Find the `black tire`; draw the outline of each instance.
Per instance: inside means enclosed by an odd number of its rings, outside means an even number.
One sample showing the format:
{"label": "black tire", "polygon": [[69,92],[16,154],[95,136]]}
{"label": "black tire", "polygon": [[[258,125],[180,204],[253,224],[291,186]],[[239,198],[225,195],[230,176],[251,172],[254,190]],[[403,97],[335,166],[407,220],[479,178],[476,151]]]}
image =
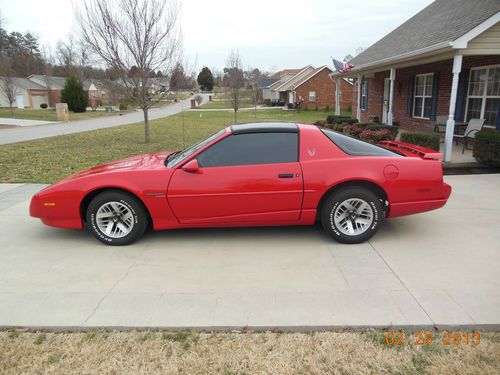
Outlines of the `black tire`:
{"label": "black tire", "polygon": [[[87,209],[86,216],[86,228],[100,241],[108,245],[119,246],[131,244],[141,237],[144,233],[148,224],[148,217],[142,204],[137,198],[125,192],[116,190],[108,190],[97,195],[90,203]],[[100,229],[96,217],[100,208],[112,202],[117,202],[126,212],[130,213],[128,222],[132,222],[130,231],[120,237],[113,236]],[[117,221],[125,224],[119,217]]]}
{"label": "black tire", "polygon": [[[335,192],[327,198],[323,205],[321,213],[321,219],[324,230],[339,242],[349,244],[355,244],[364,242],[370,239],[377,231],[385,216],[381,202],[378,196],[368,189],[357,186],[343,188]],[[364,206],[366,210],[370,210],[372,215],[371,223],[359,234],[350,234],[344,233],[349,230],[336,223],[334,215],[338,215],[340,221],[342,217],[343,208],[342,204],[350,199],[354,199],[363,201],[368,204],[368,207]],[[359,213],[353,212],[353,217],[359,216]],[[368,222],[363,215],[359,217]],[[348,218],[343,220],[352,222]]]}

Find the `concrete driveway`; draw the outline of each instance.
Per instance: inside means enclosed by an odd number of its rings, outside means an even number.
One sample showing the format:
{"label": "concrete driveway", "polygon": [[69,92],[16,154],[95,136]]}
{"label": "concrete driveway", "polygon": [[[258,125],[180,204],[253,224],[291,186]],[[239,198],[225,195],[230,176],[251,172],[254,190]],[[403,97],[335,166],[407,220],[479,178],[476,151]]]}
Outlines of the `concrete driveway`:
{"label": "concrete driveway", "polygon": [[500,328],[500,232],[498,228],[500,213],[500,175],[449,176],[445,179],[455,188],[446,208],[429,213],[389,220],[369,243],[348,246],[335,243],[317,227],[176,230],[150,234],[134,245],[120,248],[103,246],[84,232],[50,228],[27,216],[29,198],[41,185],[0,185],[0,326],[57,327],[220,327],[225,328],[249,326],[288,329],[349,327],[418,326],[445,328],[451,326],[490,328]]}
{"label": "concrete driveway", "polygon": [[[121,115],[100,117],[86,120],[72,121],[65,123],[52,123],[41,125],[10,128],[0,130],[0,145],[21,142],[31,140],[81,132],[124,125],[141,122],[143,121],[143,113],[140,109],[133,112]],[[162,107],[149,109],[149,119],[152,120],[174,115],[190,108],[190,98],[181,102]],[[208,94],[201,94],[204,102],[208,101]],[[0,123],[7,123],[8,121],[0,119]]]}

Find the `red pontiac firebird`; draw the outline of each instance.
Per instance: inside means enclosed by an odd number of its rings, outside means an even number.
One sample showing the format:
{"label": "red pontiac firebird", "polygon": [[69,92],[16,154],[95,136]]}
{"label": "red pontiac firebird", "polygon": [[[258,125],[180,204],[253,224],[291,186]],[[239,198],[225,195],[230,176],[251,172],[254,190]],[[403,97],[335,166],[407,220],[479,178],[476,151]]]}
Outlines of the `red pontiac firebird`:
{"label": "red pontiac firebird", "polygon": [[385,141],[374,145],[317,126],[286,123],[251,123],[229,126],[186,150],[142,155],[91,168],[45,188],[31,199],[30,215],[39,218],[47,225],[66,228],[88,229],[99,240],[108,245],[127,245],[140,238],[149,226],[156,230],[199,227],[311,225],[320,220],[327,233],[342,243],[358,243],[368,240],[377,230],[385,218],[407,215],[437,209],[446,204],[452,188],[444,182],[440,154],[432,150],[400,142]]}

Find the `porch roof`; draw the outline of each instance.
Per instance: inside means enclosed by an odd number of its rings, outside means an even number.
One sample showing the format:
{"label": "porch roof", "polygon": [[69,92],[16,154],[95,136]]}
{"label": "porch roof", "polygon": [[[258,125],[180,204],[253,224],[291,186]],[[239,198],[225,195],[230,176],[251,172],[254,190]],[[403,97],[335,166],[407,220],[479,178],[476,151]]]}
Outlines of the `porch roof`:
{"label": "porch roof", "polygon": [[431,52],[451,50],[454,42],[489,20],[500,15],[500,0],[436,0],[400,26],[348,62],[354,66],[353,72],[360,71],[367,68],[373,68],[377,66],[414,57],[418,58]]}

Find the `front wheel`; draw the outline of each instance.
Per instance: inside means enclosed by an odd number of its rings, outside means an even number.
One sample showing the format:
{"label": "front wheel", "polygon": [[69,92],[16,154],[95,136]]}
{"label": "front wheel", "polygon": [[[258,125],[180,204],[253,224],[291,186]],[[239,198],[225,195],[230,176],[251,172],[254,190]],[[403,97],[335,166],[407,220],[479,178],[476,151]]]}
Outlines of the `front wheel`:
{"label": "front wheel", "polygon": [[336,192],[329,197],[323,206],[321,214],[322,224],[326,232],[339,242],[349,244],[361,243],[366,241],[372,237],[376,232],[381,222],[384,218],[384,212],[380,201],[376,194],[366,188],[360,187],[348,187]]}
{"label": "front wheel", "polygon": [[129,194],[121,191],[112,190],[102,192],[93,199],[89,205],[87,210],[86,217],[87,227],[98,240],[108,245],[113,245],[118,246],[131,244],[142,236],[148,224],[148,218],[142,205],[136,198]]}

